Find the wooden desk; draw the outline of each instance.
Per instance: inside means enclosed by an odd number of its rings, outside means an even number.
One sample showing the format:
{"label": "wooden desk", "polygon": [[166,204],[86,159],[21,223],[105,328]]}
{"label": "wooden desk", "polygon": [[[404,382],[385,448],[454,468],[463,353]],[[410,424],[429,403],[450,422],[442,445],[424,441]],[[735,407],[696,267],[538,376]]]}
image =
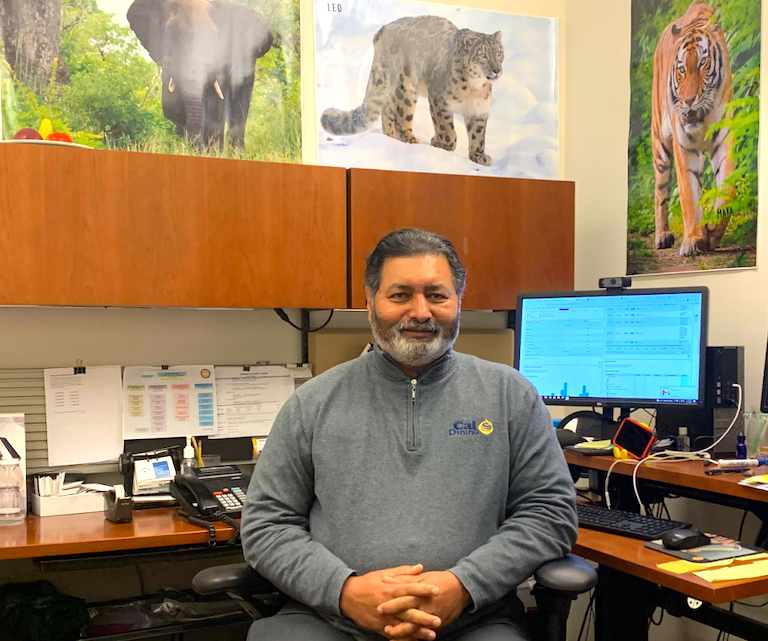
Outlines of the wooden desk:
{"label": "wooden desk", "polygon": [[[686,488],[715,495],[723,495],[734,498],[740,498],[761,503],[768,503],[768,492],[739,485],[739,481],[744,479],[740,474],[728,474],[713,476],[706,476],[703,461],[666,462],[653,460],[645,463],[638,469],[637,478],[653,481],[680,488]],[[607,472],[616,459],[611,456],[585,456],[564,451],[567,462],[573,465]],[[623,460],[613,468],[611,474],[632,475],[637,461]],[[758,468],[758,473],[768,473],[768,469]]]}
{"label": "wooden desk", "polygon": [[577,542],[573,549],[574,553],[596,562],[604,566],[620,571],[712,604],[725,603],[768,593],[768,577],[750,580],[710,583],[691,574],[676,575],[656,568],[657,564],[677,560],[673,557],[644,547],[644,541],[584,528],[580,528]]}
{"label": "wooden desk", "polygon": [[[155,508],[134,511],[133,522],[125,524],[115,524],[105,519],[103,513],[99,512],[61,516],[39,517],[35,515],[28,516],[25,523],[15,526],[0,527],[0,560],[26,558],[37,558],[64,555],[87,554],[162,547],[181,546],[208,543],[208,530],[190,524],[186,519],[178,514],[178,508]],[[226,541],[231,535],[232,529],[221,522],[215,522],[217,537],[220,541]]]}
{"label": "wooden desk", "polygon": [[[677,575],[659,569],[656,564],[675,559],[670,556],[644,547],[644,541],[581,528],[573,552],[600,564],[600,580],[596,596],[596,641],[648,641],[647,620],[660,600],[657,585],[705,603],[700,609],[692,610],[677,597],[678,614],[736,634],[741,638],[764,640],[767,636],[764,624],[710,605],[738,600],[768,593],[768,578],[763,578],[710,584],[690,573]],[[659,490],[753,511],[765,522],[768,511],[768,492],[738,485],[743,476],[737,474],[706,476],[705,467],[701,461],[679,462],[675,463],[652,461],[638,467],[637,476],[643,483]],[[569,464],[604,472],[616,461],[612,456],[584,456],[565,451],[565,458]],[[635,468],[635,461],[622,461],[613,468],[612,475],[631,476]],[[665,595],[667,600],[675,598],[674,593]]]}

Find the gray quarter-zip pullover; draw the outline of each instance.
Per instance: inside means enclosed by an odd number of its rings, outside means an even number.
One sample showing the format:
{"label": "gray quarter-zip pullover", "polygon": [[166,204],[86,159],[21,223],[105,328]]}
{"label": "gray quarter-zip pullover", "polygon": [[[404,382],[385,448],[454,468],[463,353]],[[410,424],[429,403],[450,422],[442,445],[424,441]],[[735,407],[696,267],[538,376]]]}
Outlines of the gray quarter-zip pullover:
{"label": "gray quarter-zip pullover", "polygon": [[549,416],[534,387],[513,368],[450,351],[411,381],[388,355],[378,349],[328,371],[298,388],[281,410],[256,467],[244,507],[242,530],[244,553],[249,564],[288,595],[318,612],[334,625],[360,639],[377,638],[340,613],[338,598],[348,576],[406,564],[424,563],[425,570],[450,570],[459,578],[474,602],[461,618],[498,602],[543,563],[568,553],[577,535],[574,489]]}

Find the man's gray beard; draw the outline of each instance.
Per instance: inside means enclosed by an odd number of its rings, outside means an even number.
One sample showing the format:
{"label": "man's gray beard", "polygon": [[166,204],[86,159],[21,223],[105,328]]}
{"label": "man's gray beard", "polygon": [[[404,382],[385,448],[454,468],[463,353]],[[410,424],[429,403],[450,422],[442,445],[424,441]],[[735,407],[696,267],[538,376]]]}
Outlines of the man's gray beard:
{"label": "man's gray beard", "polygon": [[[414,321],[398,323],[391,325],[381,320],[376,313],[375,306],[372,306],[372,314],[371,327],[373,337],[379,347],[404,367],[423,367],[435,361],[452,347],[459,333],[460,322],[458,311],[454,322],[444,325],[434,320],[426,323],[419,323]],[[433,337],[426,339],[404,337],[401,332],[404,329],[426,329],[438,332]]]}

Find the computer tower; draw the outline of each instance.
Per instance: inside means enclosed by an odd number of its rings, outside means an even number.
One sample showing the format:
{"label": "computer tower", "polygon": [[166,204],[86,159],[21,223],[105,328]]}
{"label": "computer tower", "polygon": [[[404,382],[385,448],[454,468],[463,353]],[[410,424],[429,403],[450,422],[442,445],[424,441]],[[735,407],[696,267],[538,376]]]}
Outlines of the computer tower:
{"label": "computer tower", "polygon": [[[692,450],[699,450],[710,445],[721,437],[733,420],[738,401],[738,389],[733,387],[733,383],[738,383],[744,390],[744,346],[714,346],[707,348],[705,366],[705,406],[700,409],[669,406],[658,409],[656,427],[658,437],[677,436],[679,426],[688,427]],[[742,398],[742,406],[731,432],[711,452],[714,457],[734,457],[738,434],[744,431],[744,402]]]}

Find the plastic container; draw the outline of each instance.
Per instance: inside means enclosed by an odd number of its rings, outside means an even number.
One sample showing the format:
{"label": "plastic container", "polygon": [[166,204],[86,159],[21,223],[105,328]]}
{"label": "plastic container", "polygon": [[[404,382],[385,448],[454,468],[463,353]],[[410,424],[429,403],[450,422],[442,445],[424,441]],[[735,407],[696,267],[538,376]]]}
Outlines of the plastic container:
{"label": "plastic container", "polygon": [[681,452],[691,452],[690,442],[690,438],[688,434],[688,427],[678,427],[678,435],[676,440],[677,450]]}
{"label": "plastic container", "polygon": [[27,511],[22,489],[24,484],[24,478],[21,471],[19,459],[1,459],[0,464],[0,525],[16,525],[24,522]]}
{"label": "plastic container", "polygon": [[760,454],[766,453],[761,451],[761,447],[768,446],[768,435],[766,432],[766,415],[758,412],[756,407],[752,407],[750,411],[744,414],[744,429],[748,453],[749,457],[756,457]]}
{"label": "plastic container", "polygon": [[194,449],[191,443],[191,436],[186,436],[186,445],[183,450],[183,457],[181,467],[181,474],[192,474],[192,469],[198,467]]}

